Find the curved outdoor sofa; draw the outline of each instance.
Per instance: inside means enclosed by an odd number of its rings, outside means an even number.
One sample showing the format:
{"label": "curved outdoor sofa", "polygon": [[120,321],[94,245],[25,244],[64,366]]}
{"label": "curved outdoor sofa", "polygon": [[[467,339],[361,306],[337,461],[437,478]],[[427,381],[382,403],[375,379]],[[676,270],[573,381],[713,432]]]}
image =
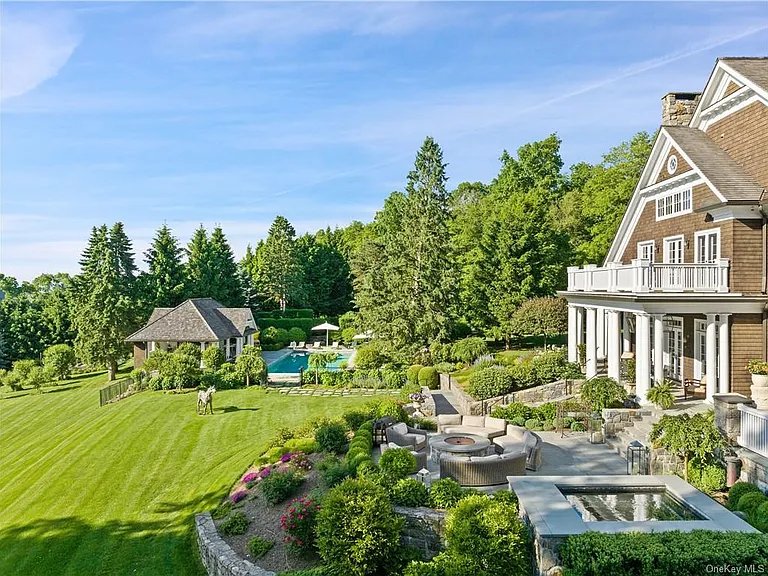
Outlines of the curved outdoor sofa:
{"label": "curved outdoor sofa", "polygon": [[542,441],[541,437],[525,428],[509,424],[506,428],[506,434],[492,439],[493,444],[495,444],[497,452],[504,453],[510,452],[515,453],[524,452],[527,458],[526,467],[529,470],[536,471],[541,465],[541,451]]}
{"label": "curved outdoor sofa", "polygon": [[524,450],[516,453],[509,452],[480,457],[456,457],[445,454],[440,457],[440,478],[451,478],[463,486],[473,487],[478,486],[489,486],[507,483],[507,476],[521,476],[525,474],[527,456]]}
{"label": "curved outdoor sofa", "polygon": [[454,414],[450,415],[438,415],[438,431],[442,434],[471,434],[485,437],[490,439],[504,435],[505,431],[506,420],[489,416],[474,416]]}

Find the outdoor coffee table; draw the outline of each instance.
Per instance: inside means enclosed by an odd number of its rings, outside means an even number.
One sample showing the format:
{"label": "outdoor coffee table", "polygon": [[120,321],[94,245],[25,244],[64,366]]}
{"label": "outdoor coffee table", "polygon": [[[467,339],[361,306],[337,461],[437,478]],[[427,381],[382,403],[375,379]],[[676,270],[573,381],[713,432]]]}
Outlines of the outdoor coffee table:
{"label": "outdoor coffee table", "polygon": [[430,451],[430,457],[433,462],[439,463],[441,454],[446,453],[452,456],[457,457],[486,456],[491,443],[489,439],[478,435],[459,433],[452,434],[443,434],[434,436],[429,439]]}

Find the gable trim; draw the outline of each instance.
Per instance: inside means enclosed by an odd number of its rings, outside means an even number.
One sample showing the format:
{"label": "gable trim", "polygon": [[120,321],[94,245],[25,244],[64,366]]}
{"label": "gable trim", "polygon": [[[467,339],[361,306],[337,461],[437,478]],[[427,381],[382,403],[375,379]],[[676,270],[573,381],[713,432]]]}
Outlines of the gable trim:
{"label": "gable trim", "polygon": [[726,198],[719,191],[706,176],[702,170],[691,160],[682,148],[669,134],[666,130],[662,129],[667,137],[674,143],[676,148],[680,154],[692,168],[698,172],[701,178],[709,187],[712,192],[723,202],[727,202]]}
{"label": "gable trim", "polygon": [[[690,127],[701,128],[704,112],[713,106],[730,101],[735,96],[747,90],[758,96],[768,106],[768,91],[741,74],[721,60],[718,60],[706,84],[698,105],[689,124]],[[738,84],[742,84],[741,88],[732,94],[720,100],[728,84],[729,79],[734,81]]]}

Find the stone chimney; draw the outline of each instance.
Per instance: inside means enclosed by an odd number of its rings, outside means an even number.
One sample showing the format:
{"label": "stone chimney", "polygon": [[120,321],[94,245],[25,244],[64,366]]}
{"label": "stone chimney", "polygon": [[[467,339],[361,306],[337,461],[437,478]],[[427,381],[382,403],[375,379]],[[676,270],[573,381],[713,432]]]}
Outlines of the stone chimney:
{"label": "stone chimney", "polygon": [[700,99],[702,93],[679,92],[666,94],[662,99],[662,125],[675,125],[688,126]]}

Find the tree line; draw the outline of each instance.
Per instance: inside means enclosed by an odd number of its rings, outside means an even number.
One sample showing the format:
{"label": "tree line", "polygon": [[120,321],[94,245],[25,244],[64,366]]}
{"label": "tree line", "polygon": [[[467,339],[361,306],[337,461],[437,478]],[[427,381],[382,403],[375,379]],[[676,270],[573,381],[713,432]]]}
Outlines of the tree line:
{"label": "tree line", "polygon": [[173,307],[191,297],[212,297],[227,306],[248,306],[257,311],[298,307],[311,308],[319,315],[337,316],[354,310],[356,330],[369,330],[396,346],[423,345],[473,334],[507,340],[514,330],[513,314],[529,297],[550,296],[566,285],[566,266],[603,260],[650,151],[652,138],[641,132],[608,152],[599,164],[580,163],[564,171],[557,135],[521,146],[515,154],[501,153],[499,174],[490,182],[463,182],[451,191],[441,148],[431,137],[423,142],[402,191],[391,192],[371,223],[355,221],[343,228],[328,228],[299,236],[287,218],[276,216],[266,238],[248,247],[239,263],[220,225],[209,233],[201,224],[185,247],[166,224],[159,228],[143,258],[146,270],[138,270],[132,244],[121,222],[93,228],[76,275],[46,273],[28,283],[0,274],[0,369],[21,358],[39,359],[43,351],[53,344],[73,344],[81,362],[109,367],[111,374],[128,351],[123,338],[143,325],[154,307]]}

